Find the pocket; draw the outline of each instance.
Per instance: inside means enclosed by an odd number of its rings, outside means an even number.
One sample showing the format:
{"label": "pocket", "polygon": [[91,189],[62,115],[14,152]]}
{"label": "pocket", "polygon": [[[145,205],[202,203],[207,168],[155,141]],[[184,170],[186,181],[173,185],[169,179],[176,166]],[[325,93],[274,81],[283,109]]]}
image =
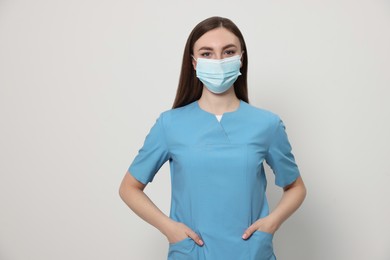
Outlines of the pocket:
{"label": "pocket", "polygon": [[272,241],[273,237],[273,234],[272,233],[264,232],[266,231],[257,230],[251,235],[258,235],[262,236],[261,235],[265,236],[269,236],[271,239]]}
{"label": "pocket", "polygon": [[196,258],[194,258],[195,243],[192,238],[188,237],[184,239],[174,243],[170,243],[169,245],[168,256],[168,260],[196,260]]}
{"label": "pocket", "polygon": [[191,240],[193,239],[189,237],[185,237],[187,238],[181,240],[177,242],[171,243],[169,243],[169,246],[173,246],[180,245],[182,243],[186,242],[186,240]]}
{"label": "pocket", "polygon": [[250,243],[250,247],[251,259],[266,260],[274,260],[276,259],[273,251],[273,234],[262,231],[256,230],[249,239]]}

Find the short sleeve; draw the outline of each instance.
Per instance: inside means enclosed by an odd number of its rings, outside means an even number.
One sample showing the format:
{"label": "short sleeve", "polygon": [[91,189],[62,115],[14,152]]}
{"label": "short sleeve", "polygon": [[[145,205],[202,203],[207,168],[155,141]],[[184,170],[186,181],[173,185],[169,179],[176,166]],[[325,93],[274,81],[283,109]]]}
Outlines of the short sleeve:
{"label": "short sleeve", "polygon": [[169,153],[166,141],[165,136],[163,125],[163,119],[161,115],[157,120],[146,137],[143,145],[129,167],[128,170],[137,180],[145,184],[152,181],[155,175],[161,167],[169,158]]}
{"label": "short sleeve", "polygon": [[275,184],[281,187],[285,187],[295,181],[300,175],[300,173],[293,154],[292,153],[292,148],[290,144],[285,130],[285,126],[282,120],[278,116],[278,122],[275,130],[271,136],[270,141],[269,148],[266,157],[266,161],[273,171],[275,175]]}

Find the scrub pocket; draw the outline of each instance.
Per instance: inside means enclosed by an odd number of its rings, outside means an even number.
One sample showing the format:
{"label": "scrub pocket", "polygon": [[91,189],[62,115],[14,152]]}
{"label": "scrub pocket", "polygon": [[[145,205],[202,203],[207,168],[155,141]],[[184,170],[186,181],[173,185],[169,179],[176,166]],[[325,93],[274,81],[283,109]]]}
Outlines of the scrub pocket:
{"label": "scrub pocket", "polygon": [[168,260],[196,260],[195,249],[195,245],[196,245],[192,238],[188,237],[183,240],[179,241],[175,243],[170,243],[169,245],[168,256]]}
{"label": "scrub pocket", "polygon": [[272,234],[256,230],[249,239],[251,244],[250,243],[251,259],[262,260],[276,260],[276,258],[273,251],[273,234]]}

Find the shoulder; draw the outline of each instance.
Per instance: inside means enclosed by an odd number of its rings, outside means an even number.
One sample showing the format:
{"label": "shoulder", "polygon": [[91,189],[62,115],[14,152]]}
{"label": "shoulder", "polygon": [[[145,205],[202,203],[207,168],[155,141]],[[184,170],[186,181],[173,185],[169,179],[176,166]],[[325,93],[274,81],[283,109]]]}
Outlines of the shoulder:
{"label": "shoulder", "polygon": [[159,120],[164,124],[171,124],[177,122],[183,122],[183,120],[190,119],[192,114],[195,112],[195,102],[193,102],[189,104],[182,107],[170,109],[162,112],[160,115],[158,120]]}
{"label": "shoulder", "polygon": [[245,102],[242,102],[242,110],[246,116],[250,118],[254,122],[258,122],[263,124],[266,123],[272,125],[278,125],[281,120],[279,115],[269,110],[262,108],[254,106]]}

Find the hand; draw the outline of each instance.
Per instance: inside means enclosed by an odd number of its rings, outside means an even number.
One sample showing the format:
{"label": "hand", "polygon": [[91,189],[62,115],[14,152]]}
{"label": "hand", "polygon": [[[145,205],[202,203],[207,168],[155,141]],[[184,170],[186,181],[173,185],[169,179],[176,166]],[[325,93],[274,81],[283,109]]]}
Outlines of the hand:
{"label": "hand", "polygon": [[243,239],[247,239],[248,238],[256,231],[262,231],[267,233],[274,234],[278,228],[278,226],[273,219],[272,219],[268,217],[264,217],[264,218],[259,219],[250,226],[247,228],[242,237]]}
{"label": "hand", "polygon": [[177,222],[172,220],[172,221],[167,228],[165,234],[169,242],[170,243],[174,243],[179,242],[189,237],[196,243],[201,246],[204,244],[203,242],[198,235],[194,231],[184,224],[180,222]]}

